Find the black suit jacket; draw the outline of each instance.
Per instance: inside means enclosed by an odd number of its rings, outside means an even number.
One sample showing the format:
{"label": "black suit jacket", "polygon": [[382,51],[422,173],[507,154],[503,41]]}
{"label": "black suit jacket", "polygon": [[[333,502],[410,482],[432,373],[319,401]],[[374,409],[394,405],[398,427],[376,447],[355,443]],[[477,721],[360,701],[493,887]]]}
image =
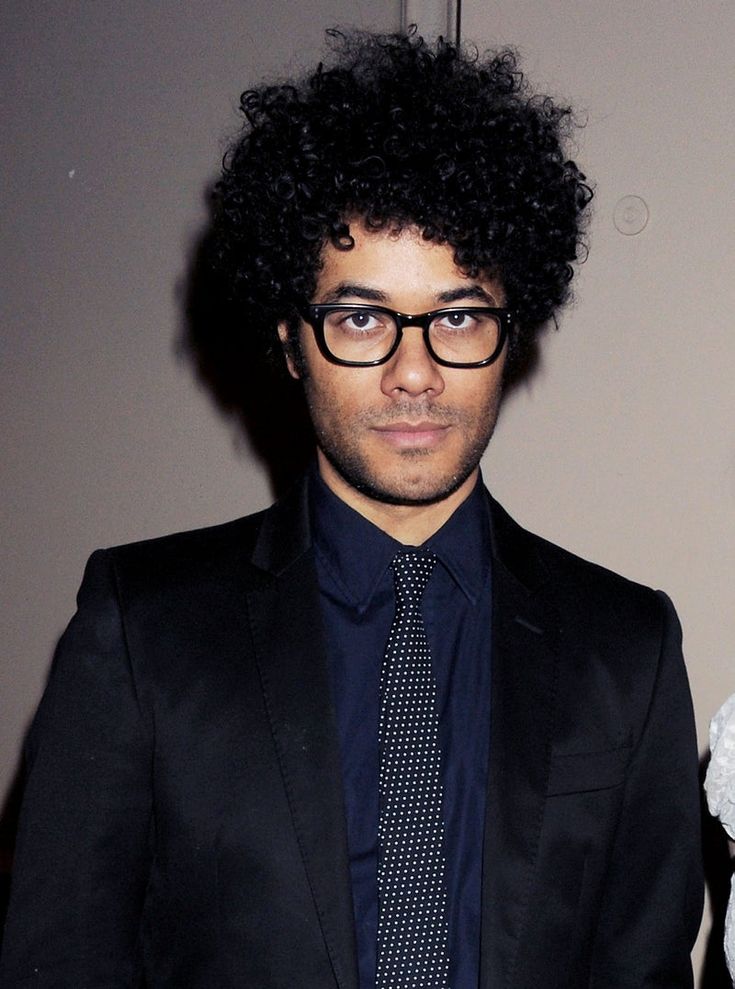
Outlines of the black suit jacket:
{"label": "black suit jacket", "polygon": [[[1,987],[233,989],[357,989],[355,946],[336,727],[330,697],[304,490],[264,513],[218,527],[96,553],[88,564],[76,614],[59,645],[50,680],[28,740],[28,778],[1,972]],[[492,501],[494,556],[492,730],[483,869],[481,987],[622,989],[690,986],[689,952],[700,918],[697,758],[678,624],[667,598],[591,565],[524,531]]]}

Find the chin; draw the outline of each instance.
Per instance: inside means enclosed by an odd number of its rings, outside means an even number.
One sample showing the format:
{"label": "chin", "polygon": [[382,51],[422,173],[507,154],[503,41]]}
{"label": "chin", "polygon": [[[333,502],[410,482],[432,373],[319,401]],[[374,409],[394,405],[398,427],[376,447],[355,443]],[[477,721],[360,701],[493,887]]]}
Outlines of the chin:
{"label": "chin", "polygon": [[451,496],[466,482],[478,465],[479,458],[463,463],[454,471],[446,473],[436,471],[427,463],[423,469],[398,472],[393,476],[371,469],[369,465],[359,461],[341,462],[327,454],[330,463],[346,484],[372,500],[386,504],[406,506],[416,506],[436,504]]}

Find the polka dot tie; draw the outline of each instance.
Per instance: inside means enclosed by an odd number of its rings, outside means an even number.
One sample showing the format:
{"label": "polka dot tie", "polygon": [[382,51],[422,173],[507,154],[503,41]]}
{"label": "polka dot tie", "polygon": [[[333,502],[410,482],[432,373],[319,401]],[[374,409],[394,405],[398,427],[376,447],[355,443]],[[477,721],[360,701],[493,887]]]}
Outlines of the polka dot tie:
{"label": "polka dot tie", "polygon": [[396,613],[389,635],[381,673],[379,734],[380,754],[379,794],[380,798],[378,888],[379,905],[376,989],[441,989],[448,986],[448,917],[443,844],[442,795],[436,690],[428,642],[420,608],[421,598],[437,560],[433,554],[407,552],[398,554],[392,562],[396,593]]}

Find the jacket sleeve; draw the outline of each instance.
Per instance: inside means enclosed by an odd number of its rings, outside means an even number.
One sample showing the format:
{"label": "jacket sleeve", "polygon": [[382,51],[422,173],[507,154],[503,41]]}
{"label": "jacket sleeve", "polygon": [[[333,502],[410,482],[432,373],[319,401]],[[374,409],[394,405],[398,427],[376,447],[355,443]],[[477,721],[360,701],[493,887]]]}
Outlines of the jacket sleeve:
{"label": "jacket sleeve", "polygon": [[0,971],[0,986],[4,989],[25,986],[103,989],[138,986],[137,938],[150,861],[152,729],[142,710],[127,653],[125,634],[108,554],[101,550],[90,558],[78,597],[78,610],[58,645],[46,690],[28,736],[26,748],[26,780]]}
{"label": "jacket sleeve", "polygon": [[651,987],[674,989],[692,986],[690,954],[701,921],[703,887],[701,865],[700,810],[697,748],[690,694],[681,651],[681,629],[670,601],[661,593],[664,611],[662,641],[657,675],[645,723],[634,752],[625,785],[624,804],[618,827],[604,894],[603,906],[593,948],[591,989],[639,989]]}

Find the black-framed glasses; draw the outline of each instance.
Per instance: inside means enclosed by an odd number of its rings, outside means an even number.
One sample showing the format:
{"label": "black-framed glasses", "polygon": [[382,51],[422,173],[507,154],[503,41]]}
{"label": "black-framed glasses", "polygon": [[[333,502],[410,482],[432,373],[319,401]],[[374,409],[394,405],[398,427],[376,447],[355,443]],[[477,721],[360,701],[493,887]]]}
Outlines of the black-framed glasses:
{"label": "black-framed glasses", "polygon": [[448,367],[471,368],[487,366],[498,360],[514,322],[514,312],[505,308],[483,307],[445,308],[414,315],[404,314],[382,306],[336,303],[304,305],[300,310],[301,317],[313,328],[318,347],[325,358],[335,364],[354,367],[375,366],[387,362],[399,348],[405,326],[416,326],[422,329],[425,346],[435,363]]}

